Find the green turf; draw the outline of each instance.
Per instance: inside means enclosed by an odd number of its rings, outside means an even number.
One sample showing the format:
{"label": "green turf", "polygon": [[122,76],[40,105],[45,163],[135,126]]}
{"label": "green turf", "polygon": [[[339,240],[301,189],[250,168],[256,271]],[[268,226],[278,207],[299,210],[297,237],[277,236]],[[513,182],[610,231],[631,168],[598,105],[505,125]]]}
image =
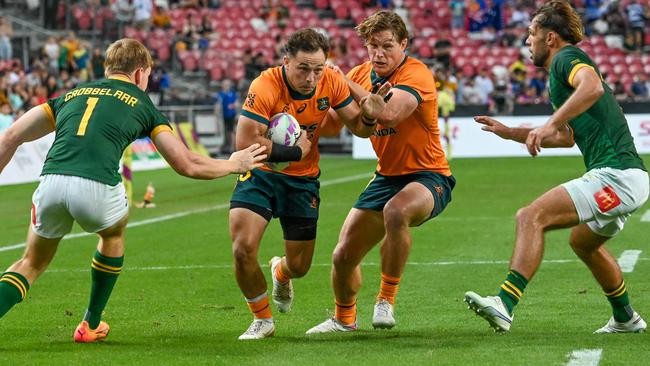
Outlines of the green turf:
{"label": "green turf", "polygon": [[[441,216],[412,231],[414,244],[396,302],[397,327],[389,331],[376,331],[371,328],[372,303],[379,285],[378,249],[373,250],[364,261],[364,285],[358,301],[360,329],[357,333],[306,337],[303,332],[325,319],[334,308],[329,282],[330,258],[344,217],[370,177],[374,162],[328,157],[322,161],[322,182],[368,172],[367,178],[322,187],[322,202],[317,245],[312,269],[306,277],[294,282],[296,297],[291,314],[275,313],[276,337],[260,341],[243,343],[236,338],[250,325],[250,315],[234,279],[227,219],[227,204],[235,177],[212,181],[196,181],[176,176],[170,169],[135,173],[135,199],[140,199],[149,180],[155,184],[157,209],[131,211],[130,223],[191,210],[206,210],[166,221],[128,228],[125,267],[103,317],[113,327],[108,340],[100,344],[81,345],[72,343],[72,334],[87,304],[90,281],[89,266],[97,239],[92,235],[63,241],[49,271],[32,287],[28,299],[0,320],[0,361],[2,365],[173,364],[259,365],[350,364],[396,365],[438,364],[443,365],[563,365],[571,351],[581,349],[603,349],[601,365],[647,365],[650,343],[647,334],[599,336],[590,334],[610,317],[609,305],[587,270],[575,257],[567,244],[568,230],[548,233],[545,260],[572,260],[545,263],[529,286],[516,312],[514,326],[508,335],[495,335],[485,322],[468,311],[461,300],[466,290],[495,294],[507,270],[514,236],[514,216],[518,208],[553,186],[580,175],[584,169],[580,158],[455,159],[451,163],[458,182],[450,206]],[[616,257],[625,249],[644,250],[634,272],[625,275],[635,309],[650,319],[650,270],[647,241],[650,224],[639,220],[650,205],[646,204],[629,220],[624,231],[607,245]],[[28,220],[31,195],[36,184],[0,187],[1,247],[24,242]],[[281,227],[274,220],[267,231],[259,253],[262,264],[272,256],[282,254]],[[0,252],[0,268],[7,267],[20,255],[21,249]]]}

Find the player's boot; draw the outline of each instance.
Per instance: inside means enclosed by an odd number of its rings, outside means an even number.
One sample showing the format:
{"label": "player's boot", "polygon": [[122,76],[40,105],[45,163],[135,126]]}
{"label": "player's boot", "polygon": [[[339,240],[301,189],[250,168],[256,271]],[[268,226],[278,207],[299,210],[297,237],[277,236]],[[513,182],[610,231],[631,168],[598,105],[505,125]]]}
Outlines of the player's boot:
{"label": "player's boot", "polygon": [[269,264],[271,268],[272,279],[273,283],[272,298],[278,309],[282,313],[288,313],[291,309],[293,298],[293,289],[291,280],[283,283],[277,280],[275,275],[276,267],[281,264],[281,258],[276,256],[270,260]]}
{"label": "player's boot", "polygon": [[109,325],[103,321],[101,321],[96,329],[90,329],[88,322],[84,320],[79,324],[74,333],[73,337],[75,342],[80,343],[90,343],[103,340],[106,338],[110,330]]}
{"label": "player's boot", "polygon": [[273,319],[254,319],[250,326],[243,334],[239,336],[238,340],[246,340],[261,339],[274,336],[275,328]]}
{"label": "player's boot", "polygon": [[324,322],[306,331],[306,334],[315,334],[337,332],[347,332],[354,331],[358,328],[356,322],[352,324],[348,325],[344,325],[337,320],[336,318],[332,317]]}
{"label": "player's boot", "polygon": [[395,325],[395,321],[393,313],[393,306],[385,299],[381,299],[374,305],[373,319],[372,324],[375,329],[379,328],[382,329],[392,329]]}
{"label": "player's boot", "polygon": [[506,332],[510,329],[513,318],[509,313],[499,296],[491,296],[483,297],[469,290],[465,295],[464,301],[468,304],[468,308],[474,311],[478,315],[482,317],[489,322],[496,332]]}
{"label": "player's boot", "polygon": [[632,317],[629,321],[625,322],[619,322],[614,319],[614,317],[611,317],[606,325],[599,329],[594,332],[594,334],[611,333],[638,333],[645,332],[647,325],[637,312],[634,312]]}

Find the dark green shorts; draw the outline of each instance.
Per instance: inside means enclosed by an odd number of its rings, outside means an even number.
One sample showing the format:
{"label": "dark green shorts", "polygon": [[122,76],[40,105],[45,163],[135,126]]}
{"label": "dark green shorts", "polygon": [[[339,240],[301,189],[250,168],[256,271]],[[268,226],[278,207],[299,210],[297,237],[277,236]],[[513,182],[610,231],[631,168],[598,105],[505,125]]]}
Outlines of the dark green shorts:
{"label": "dark green shorts", "polygon": [[[238,180],[231,199],[231,208],[238,207],[250,208],[264,217],[268,220],[272,217],[296,217],[318,219],[320,199],[319,193],[320,183],[317,177],[297,177],[255,169],[239,176]],[[260,212],[252,207],[262,208],[266,212]]]}
{"label": "dark green shorts", "polygon": [[448,177],[434,172],[419,172],[405,175],[395,176],[383,176],[376,172],[373,178],[359,197],[354,207],[362,209],[369,209],[377,211],[382,211],[386,203],[409,183],[413,182],[417,182],[428,188],[432,193],[435,203],[434,208],[428,220],[440,214],[451,200],[451,194],[456,182],[453,176]]}

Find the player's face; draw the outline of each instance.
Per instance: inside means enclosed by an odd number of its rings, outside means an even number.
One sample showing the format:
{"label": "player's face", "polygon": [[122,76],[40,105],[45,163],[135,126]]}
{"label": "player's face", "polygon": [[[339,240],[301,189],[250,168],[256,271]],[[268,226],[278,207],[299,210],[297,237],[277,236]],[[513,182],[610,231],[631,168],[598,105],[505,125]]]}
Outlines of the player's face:
{"label": "player's face", "polygon": [[365,44],[374,70],[379,76],[389,76],[400,64],[404,58],[407,42],[406,38],[399,43],[391,30],[386,30],[372,34]]}
{"label": "player's face", "polygon": [[526,45],[528,46],[531,53],[531,58],[535,66],[540,67],[545,66],[549,57],[549,49],[546,43],[548,32],[538,27],[537,23],[534,18],[529,28],[529,34],[526,40]]}
{"label": "player's face", "polygon": [[287,78],[291,87],[295,90],[302,94],[310,94],[314,89],[320,80],[324,72],[326,57],[323,51],[320,48],[317,52],[311,53],[300,51],[294,56],[284,56],[284,64]]}

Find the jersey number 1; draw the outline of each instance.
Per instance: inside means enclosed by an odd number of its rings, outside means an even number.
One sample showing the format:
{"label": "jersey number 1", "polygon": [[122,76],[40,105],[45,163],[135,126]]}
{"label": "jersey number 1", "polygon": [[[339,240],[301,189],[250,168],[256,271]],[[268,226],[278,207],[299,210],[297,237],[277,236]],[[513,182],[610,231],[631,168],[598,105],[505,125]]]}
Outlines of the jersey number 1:
{"label": "jersey number 1", "polygon": [[77,133],[77,136],[84,136],[86,131],[87,126],[90,118],[97,103],[100,98],[94,97],[89,97],[87,100],[87,106],[82,117]]}

